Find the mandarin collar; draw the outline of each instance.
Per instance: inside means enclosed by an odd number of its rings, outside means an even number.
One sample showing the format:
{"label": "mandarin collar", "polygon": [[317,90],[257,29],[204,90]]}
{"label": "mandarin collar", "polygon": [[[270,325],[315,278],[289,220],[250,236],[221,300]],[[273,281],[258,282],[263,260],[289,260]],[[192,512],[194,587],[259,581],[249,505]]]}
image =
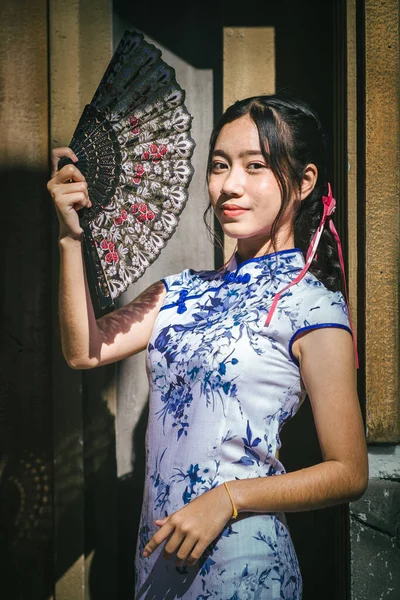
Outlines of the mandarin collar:
{"label": "mandarin collar", "polygon": [[272,273],[277,271],[289,271],[302,269],[305,263],[302,251],[298,248],[292,248],[241,261],[237,251],[231,258],[226,266],[225,273],[242,274],[248,273],[250,274],[262,270],[264,273],[270,271]]}

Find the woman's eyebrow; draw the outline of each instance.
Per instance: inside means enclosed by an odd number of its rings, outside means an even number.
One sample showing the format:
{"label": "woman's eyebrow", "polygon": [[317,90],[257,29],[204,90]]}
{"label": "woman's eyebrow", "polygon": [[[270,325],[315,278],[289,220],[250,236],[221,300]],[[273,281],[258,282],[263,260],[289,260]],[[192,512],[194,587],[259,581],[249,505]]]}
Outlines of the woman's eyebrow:
{"label": "woman's eyebrow", "polygon": [[[263,156],[260,150],[252,150],[248,149],[250,150],[245,150],[241,151],[238,155],[240,159],[246,156]],[[229,157],[227,153],[220,149],[214,149],[213,154],[213,156],[217,155],[225,158],[228,159]]]}

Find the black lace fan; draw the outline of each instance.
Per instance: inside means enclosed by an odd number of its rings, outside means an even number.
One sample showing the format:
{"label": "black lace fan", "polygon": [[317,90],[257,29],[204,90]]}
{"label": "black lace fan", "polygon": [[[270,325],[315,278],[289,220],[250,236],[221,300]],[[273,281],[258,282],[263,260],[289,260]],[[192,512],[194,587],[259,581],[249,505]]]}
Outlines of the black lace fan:
{"label": "black lace fan", "polygon": [[[192,118],[185,105],[185,93],[176,81],[174,69],[163,61],[160,50],[146,41],[141,33],[126,31],[119,44],[89,105],[85,107],[70,144],[79,160],[76,165],[86,177],[92,208],[79,210],[80,222],[84,232],[84,245],[87,270],[96,290],[100,308],[108,308],[134,282],[140,278],[148,266],[153,263],[176,229],[180,215],[188,199],[188,188],[193,175],[191,160],[195,145],[190,133]],[[58,169],[71,160],[62,158],[59,163]]]}

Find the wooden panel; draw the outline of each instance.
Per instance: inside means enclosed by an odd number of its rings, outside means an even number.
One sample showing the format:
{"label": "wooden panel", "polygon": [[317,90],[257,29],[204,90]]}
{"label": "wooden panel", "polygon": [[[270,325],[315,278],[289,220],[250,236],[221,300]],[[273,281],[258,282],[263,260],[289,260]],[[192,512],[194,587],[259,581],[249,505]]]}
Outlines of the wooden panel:
{"label": "wooden panel", "polygon": [[[236,100],[255,95],[266,94],[271,94],[275,92],[275,62],[274,27],[225,27],[223,34],[223,104],[224,110]],[[236,246],[235,240],[225,237],[224,242],[224,260],[228,260],[234,251]]]}
{"label": "wooden panel", "polygon": [[398,324],[399,314],[398,284],[399,270],[399,202],[400,184],[399,155],[399,99],[400,95],[399,76],[399,17],[397,0],[365,0],[366,70],[366,196],[365,201],[366,247],[366,366],[367,425],[368,441],[374,442],[400,441],[399,412],[399,328]]}
{"label": "wooden panel", "polygon": [[[53,365],[55,481],[55,497],[56,552],[55,556],[56,600],[86,600],[97,595],[99,585],[105,596],[112,597],[116,588],[116,505],[115,428],[114,422],[115,404],[115,366],[110,366],[88,373],[70,370],[61,353],[57,311],[58,252],[57,243],[58,223],[53,218],[53,270],[54,340]],[[112,55],[112,33],[111,5],[110,0],[78,1],[67,3],[60,0],[49,0],[50,77],[50,131],[51,147],[68,145],[84,106],[90,101]],[[104,547],[108,547],[108,553],[101,552]]]}
{"label": "wooden panel", "polygon": [[347,253],[349,297],[350,308],[355,331],[357,331],[357,277],[358,273],[357,226],[357,96],[356,31],[356,0],[347,0],[347,151],[348,159],[347,192],[348,196],[347,207]]}

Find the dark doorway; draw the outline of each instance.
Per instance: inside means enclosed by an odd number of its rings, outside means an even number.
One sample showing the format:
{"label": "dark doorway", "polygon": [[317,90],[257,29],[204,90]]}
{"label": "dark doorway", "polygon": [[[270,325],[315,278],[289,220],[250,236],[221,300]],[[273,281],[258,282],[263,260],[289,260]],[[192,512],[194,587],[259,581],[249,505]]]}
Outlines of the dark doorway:
{"label": "dark doorway", "polygon": [[[255,0],[246,7],[243,3],[216,1],[163,3],[152,9],[151,14],[147,3],[133,4],[127,0],[114,0],[114,15],[129,27],[138,29],[176,54],[196,68],[212,69],[214,86],[214,114],[216,119],[222,112],[222,45],[224,27],[233,26],[249,27],[268,26],[275,28],[276,74],[276,89],[309,102],[319,113],[329,139],[329,169],[333,190],[339,186],[343,201],[337,219],[341,236],[345,240],[345,182],[346,165],[341,157],[345,157],[345,104],[336,101],[345,97],[345,68],[346,26],[342,2],[313,0],[301,3],[290,0],[276,2]],[[304,600],[344,600],[349,597],[348,586],[348,566],[349,562],[347,512],[347,506],[286,515],[299,558],[304,584]],[[321,457],[310,406],[307,400],[296,417],[285,428],[282,434],[283,447],[281,451],[282,460],[288,471],[302,468],[320,461]],[[120,598],[126,598],[128,590],[120,589]],[[217,264],[221,257],[216,255]],[[130,517],[121,515],[122,519]]]}

